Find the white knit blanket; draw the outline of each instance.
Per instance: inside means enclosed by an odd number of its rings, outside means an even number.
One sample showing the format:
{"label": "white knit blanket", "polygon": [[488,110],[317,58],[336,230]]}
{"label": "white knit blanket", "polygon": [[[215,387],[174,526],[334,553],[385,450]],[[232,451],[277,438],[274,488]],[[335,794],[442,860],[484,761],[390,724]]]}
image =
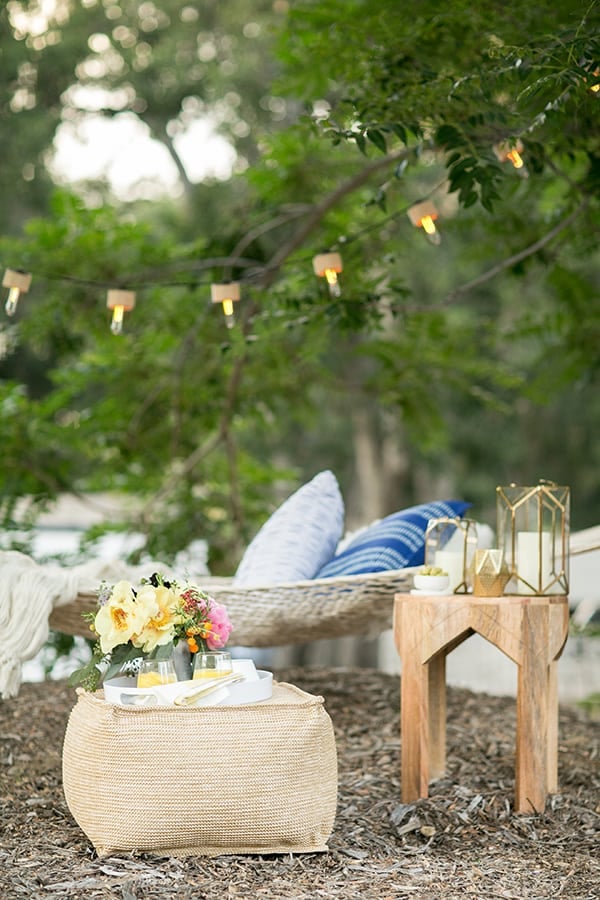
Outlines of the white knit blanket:
{"label": "white knit blanket", "polygon": [[23,662],[34,657],[46,642],[49,632],[48,619],[53,608],[73,602],[79,593],[94,593],[103,581],[111,583],[124,578],[136,583],[143,577],[157,571],[170,575],[169,567],[161,563],[145,563],[143,567],[132,567],[120,561],[109,562],[97,560],[66,568],[56,564],[39,564],[26,555],[15,551],[0,552],[0,698],[16,697],[20,688]]}

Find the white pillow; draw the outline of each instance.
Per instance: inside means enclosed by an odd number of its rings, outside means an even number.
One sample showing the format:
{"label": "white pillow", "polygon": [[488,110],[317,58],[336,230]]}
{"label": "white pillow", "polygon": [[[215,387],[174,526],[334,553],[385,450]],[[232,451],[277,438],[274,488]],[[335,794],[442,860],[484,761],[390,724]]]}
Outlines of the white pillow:
{"label": "white pillow", "polygon": [[320,473],[290,496],[267,520],[245,551],[234,578],[234,584],[239,586],[262,585],[310,579],[332,558],[343,531],[344,517],[344,505],[337,480],[331,471],[327,470]]}

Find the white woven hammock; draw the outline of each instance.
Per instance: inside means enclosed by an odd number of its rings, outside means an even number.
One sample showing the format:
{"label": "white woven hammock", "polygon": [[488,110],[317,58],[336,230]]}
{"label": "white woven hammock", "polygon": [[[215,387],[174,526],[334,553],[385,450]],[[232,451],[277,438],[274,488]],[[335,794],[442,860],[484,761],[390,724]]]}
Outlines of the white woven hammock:
{"label": "white woven hammock", "polygon": [[[375,574],[303,581],[285,584],[236,587],[232,580],[201,575],[194,577],[193,581],[227,607],[233,628],[229,643],[236,646],[268,647],[309,642],[317,639],[350,636],[374,636],[392,626],[394,594],[410,589],[413,569],[403,569]],[[123,563],[95,561],[72,567],[38,564],[28,556],[14,551],[1,551],[0,559],[0,697],[16,696],[20,687],[22,663],[36,655],[47,639],[49,628],[69,634],[91,638],[89,626],[81,613],[97,610],[97,596],[95,591],[102,581],[113,582],[123,578],[135,581],[140,578],[140,567],[130,567]],[[168,567],[155,563],[142,569],[146,575],[148,570],[168,572]]]}
{"label": "white woven hammock", "polygon": [[[392,626],[394,594],[408,591],[412,586],[414,567],[377,573],[249,587],[234,586],[232,579],[209,577],[198,578],[198,586],[207,591],[218,601],[226,605],[233,628],[228,644],[255,647],[267,647],[308,642],[318,639],[351,636],[373,637]],[[81,613],[96,609],[97,601],[96,595],[80,593],[72,603],[55,607],[49,618],[50,628],[67,633],[89,636],[90,631]]]}
{"label": "white woven hammock", "polygon": [[[342,577],[243,587],[234,585],[233,579],[201,575],[196,582],[227,607],[233,628],[229,644],[253,647],[269,647],[310,642],[317,639],[356,636],[372,637],[392,627],[394,594],[408,592],[412,587],[412,578],[416,568],[395,570]],[[96,595],[80,592],[72,602],[54,608],[49,621],[50,628],[70,634],[90,636],[89,629],[81,613],[96,609]],[[570,555],[576,555],[600,549],[600,526],[570,535]]]}
{"label": "white woven hammock", "polygon": [[[246,587],[235,586],[232,579],[202,576],[193,579],[227,607],[233,626],[230,644],[251,647],[271,647],[309,642],[319,639],[352,636],[372,637],[392,627],[394,594],[408,592],[415,569],[407,568],[379,573]],[[22,662],[33,657],[46,642],[49,627],[68,634],[90,637],[90,630],[81,613],[96,610],[97,600],[94,590],[102,580],[111,581],[132,576],[131,568],[122,563],[92,562],[69,568],[37,565],[32,559],[14,551],[2,551],[0,555],[0,567],[3,576],[0,580],[0,697],[15,696],[20,684]],[[570,550],[572,556],[600,550],[600,526],[571,535]],[[156,564],[153,571],[167,571]]]}

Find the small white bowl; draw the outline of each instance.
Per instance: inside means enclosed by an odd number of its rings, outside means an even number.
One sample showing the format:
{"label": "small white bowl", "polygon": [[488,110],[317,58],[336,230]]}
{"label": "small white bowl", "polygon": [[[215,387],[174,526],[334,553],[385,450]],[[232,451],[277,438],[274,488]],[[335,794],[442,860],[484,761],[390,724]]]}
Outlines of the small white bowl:
{"label": "small white bowl", "polygon": [[420,591],[437,593],[447,590],[449,583],[449,575],[426,575],[418,573],[414,575],[414,587]]}

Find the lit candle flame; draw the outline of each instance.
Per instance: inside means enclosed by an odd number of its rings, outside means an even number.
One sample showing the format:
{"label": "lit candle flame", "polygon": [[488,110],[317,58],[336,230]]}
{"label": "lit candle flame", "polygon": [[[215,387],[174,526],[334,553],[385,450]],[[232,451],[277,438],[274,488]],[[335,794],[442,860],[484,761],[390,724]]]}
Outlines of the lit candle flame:
{"label": "lit candle flame", "polygon": [[436,231],[436,227],[433,219],[431,216],[427,215],[420,220],[420,224],[428,235],[433,235]]}
{"label": "lit candle flame", "polygon": [[430,243],[438,246],[441,242],[441,236],[435,226],[434,219],[431,215],[425,215],[419,220],[419,224],[424,230]]}
{"label": "lit candle flame", "polygon": [[226,320],[226,324],[228,328],[233,327],[235,321],[234,316],[234,312],[233,299],[227,298],[222,301],[222,307]]}
{"label": "lit candle flame", "polygon": [[12,316],[15,314],[19,299],[22,293],[27,293],[30,287],[32,275],[21,270],[6,269],[2,281],[2,287],[7,287],[9,291],[5,305],[5,310],[7,315]]}
{"label": "lit candle flame", "polygon": [[329,287],[329,291],[331,296],[337,297],[341,296],[341,291],[338,280],[336,271],[328,267],[325,271],[325,277],[327,281]]}
{"label": "lit candle flame", "polygon": [[113,308],[113,314],[111,324],[111,330],[113,334],[120,334],[122,331],[123,320],[124,314],[124,306],[118,305]]}
{"label": "lit candle flame", "polygon": [[522,168],[524,164],[523,160],[519,152],[515,148],[507,153],[507,157],[512,163],[515,168],[518,169]]}

